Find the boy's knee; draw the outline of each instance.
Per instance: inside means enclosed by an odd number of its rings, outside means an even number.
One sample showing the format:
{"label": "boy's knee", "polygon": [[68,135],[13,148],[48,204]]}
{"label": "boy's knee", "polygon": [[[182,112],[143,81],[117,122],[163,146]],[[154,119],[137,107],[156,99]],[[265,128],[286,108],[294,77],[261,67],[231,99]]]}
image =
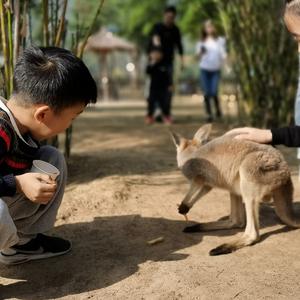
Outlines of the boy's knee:
{"label": "boy's knee", "polygon": [[66,171],[66,164],[64,156],[58,149],[52,146],[47,145],[41,147],[38,153],[38,159],[43,160],[53,165],[61,171],[59,172],[63,172]]}
{"label": "boy's knee", "polygon": [[0,198],[0,223],[1,221],[1,220],[9,214],[9,211],[7,206],[4,201],[3,202]]}
{"label": "boy's knee", "polygon": [[17,230],[15,225],[9,213],[9,210],[7,206],[4,201],[0,199],[0,249],[2,249],[10,247],[14,245],[18,242],[19,239],[17,234]]}

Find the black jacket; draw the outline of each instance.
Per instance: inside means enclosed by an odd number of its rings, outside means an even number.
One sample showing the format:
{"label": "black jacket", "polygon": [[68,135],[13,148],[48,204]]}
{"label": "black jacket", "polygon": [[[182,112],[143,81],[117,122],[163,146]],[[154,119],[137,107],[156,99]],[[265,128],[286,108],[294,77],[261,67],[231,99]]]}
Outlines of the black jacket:
{"label": "black jacket", "polygon": [[294,126],[290,127],[276,128],[271,129],[272,135],[272,144],[275,145],[284,145],[288,147],[300,147],[300,126]]}
{"label": "black jacket", "polygon": [[164,23],[159,23],[155,24],[151,32],[150,37],[150,42],[148,50],[150,51],[152,44],[152,38],[155,34],[159,36],[161,41],[161,45],[164,57],[164,61],[168,64],[172,64],[174,59],[174,54],[175,48],[177,48],[180,55],[183,55],[183,48],[181,38],[181,34],[179,29],[175,24],[171,27],[167,27]]}

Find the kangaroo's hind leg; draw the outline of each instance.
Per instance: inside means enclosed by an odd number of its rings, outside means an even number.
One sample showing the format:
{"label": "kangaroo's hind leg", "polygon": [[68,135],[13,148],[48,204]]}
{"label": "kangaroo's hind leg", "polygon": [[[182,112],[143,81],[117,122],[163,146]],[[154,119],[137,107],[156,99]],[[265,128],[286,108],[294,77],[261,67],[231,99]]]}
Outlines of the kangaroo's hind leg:
{"label": "kangaroo's hind leg", "polygon": [[231,208],[230,219],[233,224],[238,228],[244,228],[246,224],[246,219],[245,206],[243,202],[242,197],[231,193],[230,195],[231,203]]}
{"label": "kangaroo's hind leg", "polygon": [[[220,246],[210,251],[210,255],[218,255],[230,253],[240,248],[251,245],[256,242],[259,238],[259,203],[261,199],[255,196],[255,192],[258,192],[255,186],[248,182],[245,182],[245,187],[244,191],[243,198],[245,204],[246,216],[246,227],[245,231],[242,236],[228,243],[220,245]],[[243,185],[243,183],[240,184]]]}
{"label": "kangaroo's hind leg", "polygon": [[243,202],[241,197],[230,193],[231,211],[229,218],[225,220],[221,220],[212,222],[202,223],[187,227],[184,230],[184,232],[188,233],[204,231],[211,231],[231,229],[237,228],[241,228],[245,226],[245,210]]}

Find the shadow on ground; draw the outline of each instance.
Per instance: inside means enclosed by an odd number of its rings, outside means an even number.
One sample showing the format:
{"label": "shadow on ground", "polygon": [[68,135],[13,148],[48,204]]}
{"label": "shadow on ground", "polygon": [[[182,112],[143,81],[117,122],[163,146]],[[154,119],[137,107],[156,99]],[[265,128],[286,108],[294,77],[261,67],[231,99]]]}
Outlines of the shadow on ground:
{"label": "shadow on ground", "polygon": [[[178,170],[175,157],[169,156],[164,158],[153,153],[156,152],[151,152],[151,148],[149,147],[148,151],[143,150],[141,153],[138,149],[120,149],[104,150],[99,153],[93,153],[90,155],[82,154],[73,154],[68,163],[68,168],[69,174],[68,183],[84,183],[109,176],[118,175],[116,176],[137,175],[148,175],[159,172],[159,173]],[[150,161],[149,156],[153,156]]]}
{"label": "shadow on ground", "polygon": [[[150,218],[137,215],[125,215],[99,218],[95,218],[92,222],[69,224],[62,225],[55,228],[55,234],[65,237],[73,241],[73,251],[65,256],[38,262],[31,262],[23,265],[11,267],[1,267],[0,276],[7,278],[16,279],[21,281],[0,287],[1,299],[12,298],[31,299],[47,299],[51,299],[101,289],[125,279],[138,271],[141,263],[148,261],[176,261],[186,259],[189,255],[177,252],[186,248],[200,243],[204,235],[213,236],[232,236],[239,230],[230,230],[190,234],[182,234],[182,229],[186,226],[187,222],[158,218]],[[268,227],[279,223],[272,208],[264,205],[261,210],[262,227]],[[156,238],[163,235],[166,239],[163,243],[153,246],[147,246],[146,241]],[[285,227],[262,234],[262,241],[271,235],[290,231]],[[300,204],[297,202],[297,212],[300,208]],[[220,244],[225,241],[220,240]]]}
{"label": "shadow on ground", "polygon": [[[9,298],[34,299],[47,299],[51,299],[71,295],[103,288],[120,281],[137,272],[140,264],[149,260],[154,261],[173,261],[185,259],[188,255],[175,252],[199,243],[203,235],[185,235],[181,232],[185,222],[158,218],[145,218],[138,215],[120,216],[95,218],[93,222],[87,223],[66,224],[55,228],[55,234],[71,239],[73,243],[73,250],[70,254],[60,257],[38,262],[31,262],[23,265],[11,267],[1,267],[0,272],[1,277],[23,280],[0,288],[1,299]],[[156,238],[163,235],[166,239],[163,243],[153,246],[147,246],[146,241]]]}

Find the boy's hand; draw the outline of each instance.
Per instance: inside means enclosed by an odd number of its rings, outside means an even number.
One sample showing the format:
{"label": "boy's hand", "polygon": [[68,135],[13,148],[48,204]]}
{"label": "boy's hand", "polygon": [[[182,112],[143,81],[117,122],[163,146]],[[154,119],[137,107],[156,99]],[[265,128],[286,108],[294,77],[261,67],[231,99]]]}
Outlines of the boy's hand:
{"label": "boy's hand", "polygon": [[18,176],[15,176],[17,188],[17,191],[22,193],[30,200],[35,203],[43,204],[47,204],[52,198],[56,190],[57,186],[56,182],[49,175],[37,173],[26,173]]}
{"label": "boy's hand", "polygon": [[235,139],[247,140],[263,144],[267,144],[271,142],[272,142],[272,134],[271,130],[245,127],[243,128],[237,128],[229,131],[224,135],[235,134],[236,134]]}
{"label": "boy's hand", "polygon": [[168,91],[170,92],[174,92],[174,88],[173,85],[169,85],[171,86],[168,86]]}

